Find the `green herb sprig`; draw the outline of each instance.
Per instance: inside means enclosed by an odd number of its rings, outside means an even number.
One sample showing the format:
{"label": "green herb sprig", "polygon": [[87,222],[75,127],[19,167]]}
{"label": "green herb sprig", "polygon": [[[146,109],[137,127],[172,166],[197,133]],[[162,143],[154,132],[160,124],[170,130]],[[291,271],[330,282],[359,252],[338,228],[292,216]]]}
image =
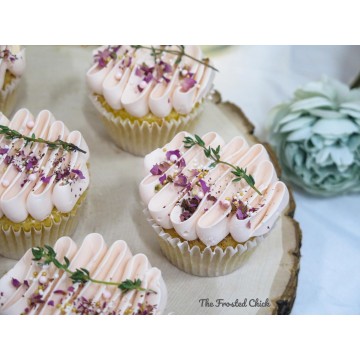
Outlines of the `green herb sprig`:
{"label": "green herb sprig", "polygon": [[25,139],[25,146],[31,143],[42,143],[47,145],[51,149],[59,148],[60,147],[67,151],[78,151],[86,154],[86,151],[78,147],[72,143],[65,142],[59,139],[54,142],[35,137],[35,134],[32,134],[31,137],[26,136],[15,130],[9,128],[9,127],[0,124],[0,134],[5,135],[5,138],[10,140],[19,139]]}
{"label": "green herb sprig", "polygon": [[255,186],[255,181],[252,175],[247,173],[247,168],[244,169],[229,163],[221,160],[220,155],[220,144],[216,149],[211,147],[206,147],[205,143],[199,135],[194,135],[194,138],[189,136],[185,137],[183,141],[185,145],[185,148],[190,148],[196,145],[200,146],[204,151],[205,156],[214,161],[210,165],[211,168],[213,168],[218,164],[225,164],[233,169],[231,172],[235,177],[232,182],[238,182],[244,179],[252,189],[254,189],[259,195],[263,195]]}
{"label": "green herb sprig", "polygon": [[144,49],[151,50],[151,53],[154,58],[155,62],[158,57],[162,55],[161,54],[165,52],[170,54],[177,55],[176,59],[175,64],[179,64],[181,61],[183,57],[187,57],[195,61],[216,71],[218,71],[215,67],[209,64],[209,59],[204,59],[200,60],[190,55],[185,52],[185,47],[184,45],[180,45],[178,46],[178,50],[174,49],[170,49],[166,48],[163,46],[159,48],[152,46],[134,45],[130,46],[136,50],[140,49]]}
{"label": "green herb sprig", "polygon": [[74,271],[69,270],[70,262],[68,258],[64,256],[64,263],[61,263],[56,257],[57,255],[55,251],[51,246],[46,245],[43,247],[36,247],[32,248],[33,260],[36,261],[42,261],[44,262],[39,264],[43,264],[48,265],[52,263],[58,268],[68,273],[70,278],[74,284],[79,283],[84,284],[88,282],[105,285],[116,286],[122,293],[126,293],[131,290],[151,292],[156,294],[155,290],[147,289],[141,287],[141,279],[136,279],[133,281],[128,279],[120,283],[105,281],[94,279],[90,276],[90,272],[84,268],[77,269]]}

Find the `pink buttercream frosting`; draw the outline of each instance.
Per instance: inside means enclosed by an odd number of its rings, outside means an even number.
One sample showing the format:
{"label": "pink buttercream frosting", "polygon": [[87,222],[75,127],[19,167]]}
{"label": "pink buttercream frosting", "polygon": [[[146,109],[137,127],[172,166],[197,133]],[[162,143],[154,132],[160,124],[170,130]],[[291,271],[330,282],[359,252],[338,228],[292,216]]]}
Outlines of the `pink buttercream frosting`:
{"label": "pink buttercream frosting", "polygon": [[0,314],[90,314],[95,315],[108,314],[112,315],[129,314],[159,314],[164,310],[167,299],[167,291],[159,269],[152,267],[147,257],[143,254],[132,255],[125,241],[121,240],[115,241],[109,248],[100,234],[93,233],[86,236],[80,248],[68,237],[61,237],[54,246],[58,262],[65,263],[65,256],[70,262],[69,270],[73,271],[77,269],[84,268],[89,271],[92,279],[109,282],[120,283],[126,280],[134,281],[140,279],[143,290],[133,290],[123,293],[117,286],[87,282],[85,284],[73,283],[68,274],[51,264],[45,265],[33,260],[32,250],[30,248],[20,261],[5,275],[0,280]]}
{"label": "pink buttercream frosting", "polygon": [[47,110],[43,110],[35,117],[26,109],[20,109],[10,121],[0,112],[0,124],[29,137],[41,138],[53,142],[59,139],[65,142],[73,144],[86,152],[74,151],[67,151],[60,147],[52,149],[47,145],[35,142],[26,144],[23,139],[8,139],[6,135],[0,134],[0,217],[5,216],[12,221],[18,223],[23,221],[30,215],[35,219],[41,221],[48,217],[54,207],[62,213],[71,212],[81,195],[85,192],[89,185],[89,175],[87,164],[89,157],[89,149],[79,130],[70,132],[63,122],[55,119],[52,113]]}
{"label": "pink buttercream frosting", "polygon": [[[95,63],[89,70],[86,75],[88,86],[92,94],[103,95],[107,103],[115,110],[124,109],[131,115],[137,117],[143,117],[150,112],[161,118],[166,117],[173,109],[182,115],[190,113],[195,104],[202,102],[211,89],[215,71],[209,67],[193,59],[203,61],[203,55],[200,46],[185,46],[184,51],[195,59],[183,56],[178,63],[178,55],[164,52],[156,60],[148,49],[135,49],[130,46],[121,46],[103,46],[94,52]],[[179,46],[165,46],[169,50],[179,50]]]}
{"label": "pink buttercream frosting", "polygon": [[255,186],[260,190],[261,196],[243,180],[236,182],[229,166],[222,164],[212,167],[212,161],[205,156],[202,147],[194,146],[189,149],[185,148],[183,141],[185,137],[192,136],[184,131],[175,136],[172,141],[163,147],[155,150],[145,157],[145,167],[148,174],[141,182],[139,188],[141,197],[155,222],[165,229],[174,228],[183,239],[190,241],[199,239],[207,246],[218,245],[229,233],[238,243],[243,243],[251,237],[264,235],[268,233],[287,205],[289,200],[288,190],[284,183],[278,180],[274,167],[265,148],[260,144],[250,145],[239,135],[226,144],[222,138],[216,133],[212,132],[205,134],[202,138],[206,147],[211,147],[215,149],[220,146],[220,155],[222,160],[247,170],[255,178]]}

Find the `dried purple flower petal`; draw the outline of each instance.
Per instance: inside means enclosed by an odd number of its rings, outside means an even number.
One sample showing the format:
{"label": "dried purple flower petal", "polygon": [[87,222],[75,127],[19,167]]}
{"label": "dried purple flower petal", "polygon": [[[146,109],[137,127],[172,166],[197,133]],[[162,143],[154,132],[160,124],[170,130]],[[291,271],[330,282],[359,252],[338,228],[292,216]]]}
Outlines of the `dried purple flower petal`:
{"label": "dried purple flower petal", "polygon": [[251,228],[251,224],[250,220],[249,220],[246,225],[246,227],[250,229]]}
{"label": "dried purple flower petal", "polygon": [[181,169],[185,168],[186,164],[185,159],[183,158],[181,158],[177,163],[178,168],[182,168]]}
{"label": "dried purple flower petal", "polygon": [[170,160],[170,158],[173,154],[174,155],[179,159],[181,157],[180,150],[178,149],[174,150],[170,150],[166,152],[166,156],[167,160]]}
{"label": "dried purple flower petal", "polygon": [[42,176],[40,180],[44,183],[47,184],[50,182],[52,175],[48,176],[49,177]]}
{"label": "dried purple flower petal", "polygon": [[236,212],[236,216],[238,220],[244,220],[246,217],[246,213],[243,213],[242,209],[243,208],[239,207]]}
{"label": "dried purple flower petal", "polygon": [[210,188],[203,179],[200,179],[199,182],[201,186],[203,192],[205,195],[208,191],[209,193]]}
{"label": "dried purple flower petal", "polygon": [[196,82],[197,83],[195,79],[187,77],[181,81],[181,90],[182,92],[186,92],[195,86]]}
{"label": "dried purple flower petal", "polygon": [[117,52],[120,47],[121,46],[116,46],[112,47],[108,46],[107,48],[102,51],[100,49],[94,56],[94,61],[97,62],[99,67],[102,68],[106,67],[109,62],[113,59],[114,61],[117,57]]}
{"label": "dried purple flower petal", "polygon": [[3,155],[8,153],[9,149],[10,148],[0,148],[0,155]]}
{"label": "dried purple flower petal", "polygon": [[53,300],[51,300],[46,304],[50,306],[55,306],[55,304]]}
{"label": "dried purple flower petal", "polygon": [[12,285],[16,288],[19,288],[22,284],[20,281],[14,278],[13,277],[11,281]]}
{"label": "dried purple flower petal", "polygon": [[152,73],[148,73],[143,79],[146,83],[149,83],[153,78],[153,77]]}
{"label": "dried purple flower petal", "polygon": [[190,171],[192,176],[195,177],[200,174],[199,170],[195,169],[193,169]]}
{"label": "dried purple flower petal", "polygon": [[76,174],[80,179],[85,179],[85,177],[82,172],[81,170],[77,169],[72,169],[71,172]]}
{"label": "dried purple flower petal", "polygon": [[181,174],[180,174],[176,177],[176,181],[174,181],[174,185],[184,187],[188,186],[187,185],[187,177],[185,175]]}
{"label": "dried purple flower petal", "polygon": [[171,73],[172,71],[172,66],[168,63],[162,62],[161,64],[163,67],[163,72],[166,73]]}
{"label": "dried purple flower petal", "polygon": [[180,216],[181,223],[182,222],[183,222],[187,220],[191,217],[192,214],[188,211],[186,210],[182,212]]}
{"label": "dried purple flower petal", "polygon": [[164,185],[165,182],[167,177],[165,173],[164,175],[162,175],[159,179],[159,183],[160,181],[161,185]]}
{"label": "dried purple flower petal", "polygon": [[10,165],[14,157],[14,156],[5,155],[7,156],[5,157],[4,161],[6,165]]}
{"label": "dried purple flower petal", "polygon": [[27,171],[36,166],[38,162],[38,158],[37,160],[36,156],[32,156],[27,160],[26,165],[26,169]]}
{"label": "dried purple flower petal", "polygon": [[69,287],[68,288],[68,292],[74,292],[75,290],[76,289],[72,286],[71,286]]}
{"label": "dried purple flower petal", "polygon": [[139,67],[136,67],[135,71],[135,75],[139,77],[142,77],[143,75],[143,73]]}
{"label": "dried purple flower petal", "polygon": [[26,280],[24,280],[24,285],[29,288],[30,286],[28,281]]}
{"label": "dried purple flower petal", "polygon": [[161,175],[169,169],[171,165],[166,162],[163,162],[159,164],[156,164],[152,167],[150,171],[152,175]]}

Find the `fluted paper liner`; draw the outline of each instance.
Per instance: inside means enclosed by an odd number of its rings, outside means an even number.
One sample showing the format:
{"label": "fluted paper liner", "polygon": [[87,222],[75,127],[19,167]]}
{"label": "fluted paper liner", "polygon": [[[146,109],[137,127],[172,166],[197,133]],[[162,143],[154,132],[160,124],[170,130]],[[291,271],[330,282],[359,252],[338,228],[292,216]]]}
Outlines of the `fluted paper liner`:
{"label": "fluted paper liner", "polygon": [[[47,245],[53,246],[58,238],[65,236],[71,236],[74,232],[78,224],[81,213],[81,208],[86,196],[86,191],[76,204],[72,211],[64,214],[58,213],[61,217],[57,219],[51,214],[48,218],[43,221],[37,221],[26,228],[21,223],[9,226],[7,218],[3,217],[0,221],[0,255],[12,259],[19,260],[29,248]],[[48,225],[47,223],[50,218],[51,223]]]}
{"label": "fluted paper liner", "polygon": [[150,123],[146,121],[133,121],[115,116],[106,110],[97,99],[95,95],[90,95],[90,98],[94,105],[101,115],[101,118],[112,140],[117,146],[126,151],[135,155],[143,156],[171,141],[176,134],[182,131],[192,132],[194,125],[203,108],[203,104],[194,108],[192,112],[186,116],[182,116],[177,119],[172,119],[168,121],[163,121],[161,125],[157,123]]}
{"label": "fluted paper liner", "polygon": [[236,248],[231,247],[227,247],[224,252],[219,246],[214,251],[209,248],[205,248],[202,252],[198,246],[190,247],[187,241],[181,242],[179,238],[174,238],[164,231],[152,218],[148,210],[146,208],[143,213],[147,216],[147,220],[158,235],[158,240],[162,251],[169,261],[174,265],[185,272],[195,275],[205,277],[210,277],[226,275],[238,269],[245,263],[256,247],[264,238],[263,236],[252,238],[243,244],[239,244]]}
{"label": "fluted paper liner", "polygon": [[19,87],[19,84],[21,79],[19,76],[18,78],[11,79],[13,80],[4,89],[0,91],[0,112],[4,113],[4,115],[9,116],[12,112],[15,106]]}

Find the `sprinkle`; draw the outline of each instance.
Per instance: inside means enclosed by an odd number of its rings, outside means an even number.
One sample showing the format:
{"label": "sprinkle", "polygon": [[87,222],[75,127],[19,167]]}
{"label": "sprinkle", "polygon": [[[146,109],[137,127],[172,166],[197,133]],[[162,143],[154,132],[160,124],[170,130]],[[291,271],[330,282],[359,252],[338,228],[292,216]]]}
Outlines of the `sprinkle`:
{"label": "sprinkle", "polygon": [[228,209],[229,208],[231,204],[230,205],[230,201],[225,199],[226,200],[221,200],[219,203],[221,208],[226,209]]}
{"label": "sprinkle", "polygon": [[105,291],[103,292],[102,295],[105,299],[109,299],[111,297],[111,293],[107,290],[103,290]]}
{"label": "sprinkle", "polygon": [[138,86],[142,89],[145,89],[146,85],[147,87],[147,82],[143,80],[143,82],[142,80]]}
{"label": "sprinkle", "polygon": [[171,155],[169,160],[174,163],[175,162],[177,161],[178,157],[174,154]]}
{"label": "sprinkle", "polygon": [[27,120],[26,126],[31,129],[33,128],[35,124],[33,120],[29,120],[28,122]]}
{"label": "sprinkle", "polygon": [[29,175],[28,180],[31,181],[35,181],[36,179],[36,175],[33,173]]}
{"label": "sprinkle", "polygon": [[121,72],[120,70],[116,72],[115,77],[116,80],[120,80],[123,74],[122,71]]}
{"label": "sprinkle", "polygon": [[199,199],[203,199],[204,195],[205,194],[201,191],[199,191],[197,195]]}
{"label": "sprinkle", "polygon": [[42,275],[39,279],[39,281],[38,279],[39,283],[44,284],[47,282],[47,277]]}

